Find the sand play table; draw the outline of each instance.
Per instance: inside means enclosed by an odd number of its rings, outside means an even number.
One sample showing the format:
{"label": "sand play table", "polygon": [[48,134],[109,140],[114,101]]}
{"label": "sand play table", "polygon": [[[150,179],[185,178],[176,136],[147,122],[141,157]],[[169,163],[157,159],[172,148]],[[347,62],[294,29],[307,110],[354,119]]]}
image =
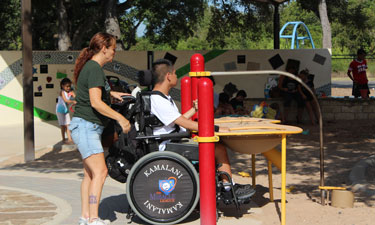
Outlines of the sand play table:
{"label": "sand play table", "polygon": [[[281,170],[282,181],[281,214],[281,224],[285,225],[286,180],[286,136],[292,134],[297,134],[303,131],[300,127],[277,124],[281,121],[274,120],[244,117],[222,117],[214,121],[215,125],[227,127],[231,130],[228,132],[219,132],[215,133],[225,145],[231,149],[231,150],[245,154],[252,154],[252,178],[254,188],[255,186],[255,154],[262,153],[268,160],[269,190],[270,196],[270,200],[273,201],[272,169],[272,163]],[[274,148],[281,143],[281,153]]]}

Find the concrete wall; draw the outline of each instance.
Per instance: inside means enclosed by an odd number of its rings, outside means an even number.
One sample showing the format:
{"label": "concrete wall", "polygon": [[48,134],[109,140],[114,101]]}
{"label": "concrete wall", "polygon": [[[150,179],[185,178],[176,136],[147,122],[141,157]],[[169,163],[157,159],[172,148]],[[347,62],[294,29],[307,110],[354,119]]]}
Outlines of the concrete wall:
{"label": "concrete wall", "polygon": [[[368,120],[375,119],[375,99],[371,98],[366,100],[362,99],[344,98],[334,98],[329,97],[325,98],[320,98],[318,99],[324,121],[329,121],[352,120]],[[256,99],[245,99],[245,105],[247,109],[251,110],[254,105],[266,100],[262,98]],[[290,121],[295,121],[297,113],[297,105],[293,101],[290,112],[288,117]],[[276,101],[282,109],[283,102],[281,98],[275,98],[273,99],[268,99],[266,102],[270,104]],[[310,122],[307,111],[305,108],[302,121],[306,122]]]}
{"label": "concrete wall", "polygon": [[[152,53],[154,59],[163,58],[167,55],[175,59],[175,67],[179,78],[186,76],[190,69],[190,57],[195,53],[201,53],[205,58],[206,71],[229,71],[264,70],[285,70],[288,59],[300,60],[300,69],[308,68],[310,72],[316,75],[314,81],[317,91],[323,91],[329,96],[331,92],[331,60],[329,52],[325,49],[306,49],[302,50],[257,50],[235,51],[218,50],[208,51],[168,51],[157,51],[153,52],[141,51],[137,52],[131,51],[117,52],[113,62],[104,66],[105,75],[114,75],[132,84],[137,83],[137,71],[147,69],[149,53]],[[60,90],[59,83],[64,76],[72,79],[75,60],[80,52],[33,51],[34,101],[36,120],[56,120],[55,111],[56,99]],[[22,61],[22,53],[18,51],[0,51],[0,108],[1,124],[23,123]],[[264,87],[268,76],[254,75],[256,76],[232,76],[215,78],[216,82],[215,91],[220,93],[226,83],[231,82],[237,85],[238,89],[244,89],[251,98],[264,97]],[[170,93],[174,99],[179,100],[180,96],[179,85]]]}

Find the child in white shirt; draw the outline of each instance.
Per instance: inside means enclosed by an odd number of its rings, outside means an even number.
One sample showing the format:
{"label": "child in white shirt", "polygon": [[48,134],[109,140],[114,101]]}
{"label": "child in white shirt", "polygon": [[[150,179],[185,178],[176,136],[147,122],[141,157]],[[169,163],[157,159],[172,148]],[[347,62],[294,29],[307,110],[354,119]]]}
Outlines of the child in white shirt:
{"label": "child in white shirt", "polygon": [[[75,93],[71,89],[71,85],[72,83],[70,79],[66,78],[65,78],[61,80],[60,84],[61,90],[60,90],[56,106],[56,113],[61,130],[62,140],[64,143],[71,144],[73,143],[69,129],[67,129],[68,125],[70,124],[69,105],[73,105],[77,103],[72,99],[75,98]],[[65,133],[67,133],[67,139],[65,139]]]}

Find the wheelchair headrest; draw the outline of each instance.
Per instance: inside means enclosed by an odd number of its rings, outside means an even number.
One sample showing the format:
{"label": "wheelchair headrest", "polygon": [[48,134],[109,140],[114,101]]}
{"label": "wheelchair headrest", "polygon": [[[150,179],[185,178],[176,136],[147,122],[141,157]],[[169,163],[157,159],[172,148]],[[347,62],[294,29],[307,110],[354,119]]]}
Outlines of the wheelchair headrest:
{"label": "wheelchair headrest", "polygon": [[144,86],[148,86],[152,85],[152,72],[149,70],[140,70],[138,73],[138,79],[139,85]]}

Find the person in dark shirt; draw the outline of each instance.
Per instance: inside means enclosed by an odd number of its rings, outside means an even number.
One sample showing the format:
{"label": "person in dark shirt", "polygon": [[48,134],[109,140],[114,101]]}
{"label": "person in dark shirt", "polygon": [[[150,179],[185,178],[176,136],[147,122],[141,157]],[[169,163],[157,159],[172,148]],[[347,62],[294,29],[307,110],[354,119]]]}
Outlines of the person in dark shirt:
{"label": "person in dark shirt", "polygon": [[217,108],[215,110],[214,115],[217,116],[231,115],[235,114],[234,110],[232,106],[229,102],[229,96],[225,93],[223,92],[219,94],[219,104]]}
{"label": "person in dark shirt", "polygon": [[[296,101],[297,105],[297,124],[298,122],[299,124],[302,119],[303,110],[305,105],[303,100],[297,89],[298,83],[297,81],[293,79],[283,75],[280,75],[280,77],[278,81],[278,86],[281,92],[282,98],[283,96],[283,101],[284,111],[282,115],[282,122],[284,123],[288,123],[288,113],[289,113],[292,101]],[[287,72],[296,75],[297,71],[297,69],[293,67],[289,67],[288,69],[287,67]]]}
{"label": "person in dark shirt", "polygon": [[116,40],[113,35],[105,33],[97,33],[92,38],[88,47],[83,49],[76,61],[74,72],[74,76],[76,85],[76,105],[74,114],[69,127],[73,141],[77,146],[83,160],[83,173],[84,175],[81,186],[81,217],[78,224],[99,225],[104,225],[109,224],[108,221],[101,220],[98,215],[98,211],[102,190],[107,174],[107,168],[105,163],[103,147],[101,143],[101,135],[105,126],[109,122],[109,118],[116,120],[121,127],[123,132],[127,133],[130,129],[130,122],[109,106],[112,97],[122,102],[122,96],[129,94],[112,91],[102,68],[106,63],[111,62],[115,54]]}
{"label": "person in dark shirt", "polygon": [[[315,102],[313,101],[313,97],[309,91],[300,84],[298,84],[298,91],[302,98],[305,102],[305,105],[307,109],[312,125],[315,125],[319,119],[319,116],[317,106]],[[300,72],[298,76],[315,94],[315,90],[313,81],[308,79],[309,73],[310,72],[306,69],[301,71]]]}
{"label": "person in dark shirt", "polygon": [[228,83],[224,86],[223,91],[225,93],[229,96],[229,100],[230,99],[232,98],[234,93],[238,92],[238,90],[235,84],[234,84],[230,82]]}
{"label": "person in dark shirt", "polygon": [[231,99],[230,102],[236,114],[243,115],[247,115],[250,113],[244,107],[244,100],[247,96],[246,92],[243,90],[241,90],[237,92],[236,97]]}

